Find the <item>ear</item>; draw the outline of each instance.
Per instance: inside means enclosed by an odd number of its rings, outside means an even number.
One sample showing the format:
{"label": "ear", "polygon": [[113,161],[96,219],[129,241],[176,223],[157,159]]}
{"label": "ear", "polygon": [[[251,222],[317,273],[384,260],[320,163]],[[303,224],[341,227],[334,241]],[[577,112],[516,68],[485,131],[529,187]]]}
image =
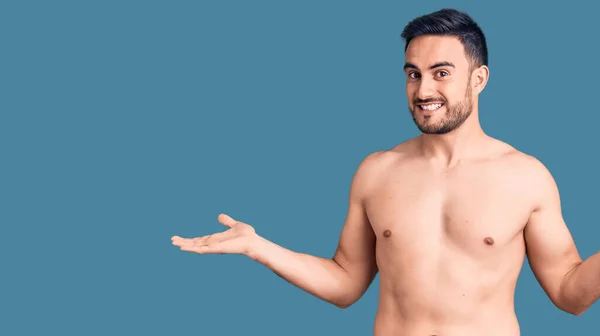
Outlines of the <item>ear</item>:
{"label": "ear", "polygon": [[472,75],[471,82],[473,83],[473,87],[474,91],[478,94],[483,91],[488,81],[489,77],[489,69],[487,66],[483,65],[473,70],[471,77]]}

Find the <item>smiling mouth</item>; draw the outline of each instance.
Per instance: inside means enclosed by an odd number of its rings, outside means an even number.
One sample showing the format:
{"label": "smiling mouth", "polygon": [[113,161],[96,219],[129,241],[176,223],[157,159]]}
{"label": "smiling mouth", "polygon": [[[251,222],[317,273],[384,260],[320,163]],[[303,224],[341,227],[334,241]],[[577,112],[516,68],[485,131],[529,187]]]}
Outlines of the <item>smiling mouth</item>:
{"label": "smiling mouth", "polygon": [[431,112],[431,111],[435,111],[441,108],[441,107],[445,105],[442,103],[437,103],[433,104],[422,104],[418,105],[421,110]]}

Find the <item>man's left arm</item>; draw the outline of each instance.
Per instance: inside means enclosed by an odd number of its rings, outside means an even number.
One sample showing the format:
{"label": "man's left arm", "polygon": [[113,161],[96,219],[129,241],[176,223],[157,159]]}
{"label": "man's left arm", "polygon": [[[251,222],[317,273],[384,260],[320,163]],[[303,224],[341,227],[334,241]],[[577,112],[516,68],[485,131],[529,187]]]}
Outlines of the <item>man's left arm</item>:
{"label": "man's left arm", "polygon": [[582,261],[574,242],[573,238],[563,218],[559,193],[556,183],[547,169],[538,160],[533,189],[537,203],[536,208],[532,213],[524,231],[529,263],[536,278],[552,302],[561,310],[576,315],[582,315],[600,296],[600,252]]}

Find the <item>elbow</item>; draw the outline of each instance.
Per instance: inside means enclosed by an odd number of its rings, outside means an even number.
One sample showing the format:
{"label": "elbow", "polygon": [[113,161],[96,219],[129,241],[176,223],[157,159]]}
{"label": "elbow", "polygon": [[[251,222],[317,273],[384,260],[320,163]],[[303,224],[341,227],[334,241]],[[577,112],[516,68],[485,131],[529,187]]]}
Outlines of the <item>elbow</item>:
{"label": "elbow", "polygon": [[351,306],[353,304],[349,303],[350,304],[346,303],[333,303],[336,307],[341,309],[345,309]]}
{"label": "elbow", "polygon": [[571,290],[566,290],[569,288],[564,286],[561,294],[557,299],[553,300],[556,307],[565,312],[574,316],[581,316],[594,304],[595,300],[587,293],[580,290],[573,290],[571,286]]}
{"label": "elbow", "polygon": [[581,316],[589,309],[596,300],[590,291],[575,282],[574,274],[577,274],[571,271],[576,270],[574,268],[564,276],[557,296],[553,301],[558,308],[563,311],[574,316]]}
{"label": "elbow", "polygon": [[556,307],[562,311],[571,315],[578,316],[582,315],[584,311],[581,308],[573,307],[565,305],[555,304]]}
{"label": "elbow", "polygon": [[338,308],[343,309],[345,309],[350,307],[358,300],[355,300],[347,298],[340,298],[342,299],[334,300],[333,300],[329,302]]}
{"label": "elbow", "polygon": [[352,283],[344,281],[339,283],[334,289],[329,291],[326,297],[324,297],[325,301],[331,304],[340,309],[345,309],[351,307],[359,299],[362,294],[362,291],[356,289],[356,288]]}
{"label": "elbow", "polygon": [[583,300],[579,299],[565,299],[561,302],[556,304],[559,309],[569,314],[576,316],[581,316],[590,308],[591,304]]}
{"label": "elbow", "polygon": [[350,307],[356,303],[359,300],[360,296],[355,293],[345,293],[345,295],[339,295],[332,299],[328,302],[341,309],[346,309]]}
{"label": "elbow", "polygon": [[587,310],[590,307],[583,306],[580,306],[576,307],[559,307],[561,310],[569,314],[576,316],[580,316],[584,314]]}
{"label": "elbow", "polygon": [[592,303],[581,300],[576,300],[571,302],[571,304],[560,307],[559,308],[565,312],[575,316],[580,316],[582,315],[591,307]]}
{"label": "elbow", "polygon": [[362,277],[353,277],[347,276],[334,287],[329,293],[329,298],[328,302],[341,309],[347,309],[356,303],[364,294],[368,288],[374,276],[374,275],[369,279]]}

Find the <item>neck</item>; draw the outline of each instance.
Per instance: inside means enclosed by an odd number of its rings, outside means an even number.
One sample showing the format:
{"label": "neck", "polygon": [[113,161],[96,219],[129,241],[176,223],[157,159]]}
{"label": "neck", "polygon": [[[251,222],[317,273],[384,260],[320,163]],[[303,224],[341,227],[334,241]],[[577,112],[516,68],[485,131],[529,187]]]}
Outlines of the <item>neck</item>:
{"label": "neck", "polygon": [[439,161],[448,167],[456,165],[463,159],[473,155],[477,148],[480,147],[481,141],[487,137],[480,125],[476,111],[473,111],[473,113],[461,126],[449,133],[439,135],[431,134],[421,134],[419,137],[420,148],[424,156],[435,161]]}

